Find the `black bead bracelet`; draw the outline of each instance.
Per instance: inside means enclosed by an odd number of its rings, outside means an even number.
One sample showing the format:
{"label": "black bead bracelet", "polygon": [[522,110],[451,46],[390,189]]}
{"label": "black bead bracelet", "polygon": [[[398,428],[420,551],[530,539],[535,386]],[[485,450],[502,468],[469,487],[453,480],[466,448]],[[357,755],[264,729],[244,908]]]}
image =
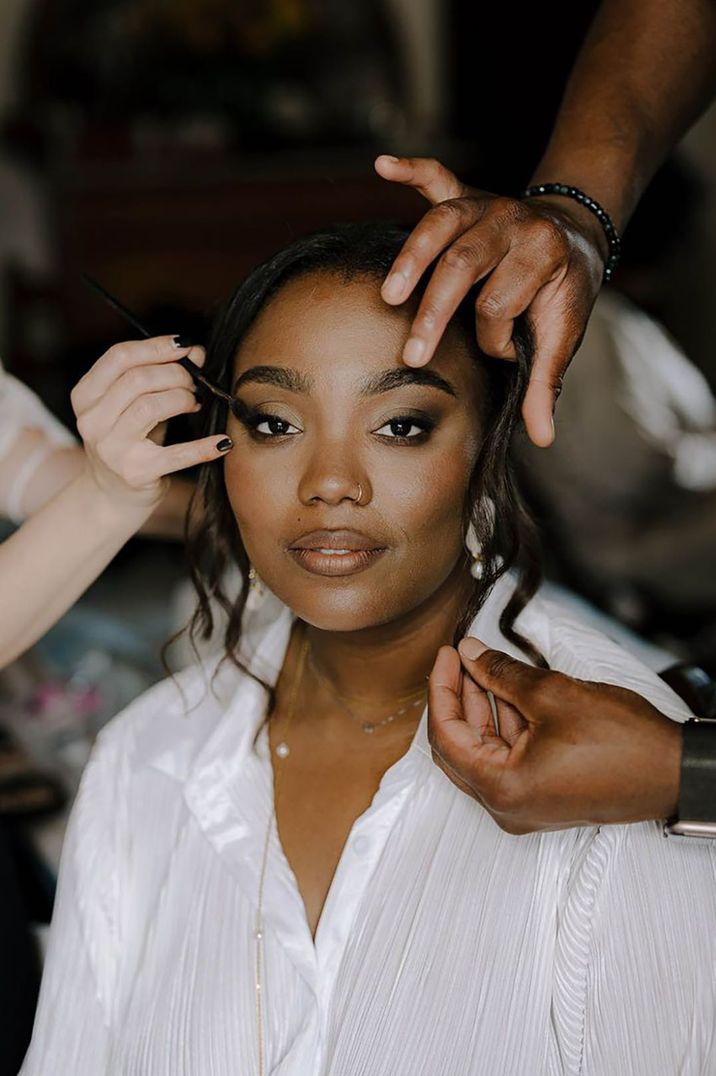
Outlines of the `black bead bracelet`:
{"label": "black bead bracelet", "polygon": [[546,183],[528,187],[522,192],[521,197],[526,198],[544,195],[559,195],[573,199],[593,213],[599,221],[603,229],[607,239],[609,251],[604,270],[604,283],[609,282],[619,261],[621,250],[621,239],[609,215],[598,202],[576,187],[557,183]]}

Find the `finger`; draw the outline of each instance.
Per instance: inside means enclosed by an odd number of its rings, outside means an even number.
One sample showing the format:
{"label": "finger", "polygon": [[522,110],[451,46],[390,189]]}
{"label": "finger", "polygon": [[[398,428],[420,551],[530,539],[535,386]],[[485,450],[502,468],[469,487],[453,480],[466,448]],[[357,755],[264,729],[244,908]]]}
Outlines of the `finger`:
{"label": "finger", "polygon": [[177,415],[199,411],[201,407],[192,391],[181,388],[156,393],[144,394],[129,405],[119,418],[113,428],[113,434],[119,440],[128,444],[146,438],[157,425]]}
{"label": "finger", "polygon": [[414,188],[434,205],[447,199],[463,197],[467,189],[452,172],[435,159],[395,157],[388,155],[380,155],[375,162],[375,169],[381,177],[391,182],[398,182]]}
{"label": "finger", "polygon": [[519,712],[513,705],[494,696],[500,738],[506,742],[512,748],[519,737],[529,726]]}
{"label": "finger", "polygon": [[509,746],[497,736],[486,735],[481,738],[465,718],[461,702],[462,691],[466,677],[460,678],[460,657],[452,647],[440,648],[431,674],[429,688],[428,733],[435,761],[458,786],[483,804],[483,794],[487,797],[499,781],[509,757]]}
{"label": "finger", "polygon": [[176,363],[167,363],[162,365],[134,366],[119,377],[102,397],[90,408],[78,417],[77,426],[84,441],[89,442],[114,426],[119,418],[133,402],[143,395],[155,393],[180,387],[194,394],[194,382],[189,373]]}
{"label": "finger", "polygon": [[465,719],[481,741],[487,736],[496,734],[493,719],[493,715],[487,693],[474,682],[470,676],[467,675],[463,677],[461,697]]}
{"label": "finger", "polygon": [[381,288],[381,295],[386,302],[394,304],[404,302],[409,296],[422,275],[443,251],[481,219],[489,203],[488,199],[464,198],[455,200],[445,200],[427,212],[408,237],[395,260]]}
{"label": "finger", "polygon": [[457,786],[492,812],[491,799],[495,789],[499,787],[505,773],[505,767],[509,759],[510,748],[498,736],[486,737],[484,743],[473,747],[469,752],[459,749],[453,751],[449,745],[442,751],[433,746],[433,758],[435,762]]}
{"label": "finger", "polygon": [[457,771],[444,760],[437,751],[433,750],[432,757],[434,763],[450,780],[454,784],[464,793],[482,803],[480,798],[473,789],[471,785],[466,782]]}
{"label": "finger", "polygon": [[570,293],[561,279],[544,286],[535,298],[529,309],[530,322],[534,327],[536,345],[529,383],[523,404],[522,412],[528,434],[533,443],[539,447],[548,447],[554,440],[553,412],[562,383],[562,378],[581,339],[589,310],[577,309],[570,297]]}
{"label": "finger", "polygon": [[530,256],[530,248],[520,245],[511,248],[484,284],[476,301],[476,332],[479,346],[484,353],[501,359],[515,359],[516,352],[512,339],[514,319],[526,311],[544,285],[554,278],[560,267],[559,257]]}
{"label": "finger", "polygon": [[213,462],[226,456],[233,447],[233,442],[224,434],[219,434],[193,441],[180,443],[158,449],[159,454],[156,458],[156,468],[152,478],[156,479],[200,464]]}
{"label": "finger", "polygon": [[428,705],[428,733],[431,744],[444,758],[447,751],[451,754],[462,752],[468,756],[479,741],[464,717],[460,695],[462,672],[459,656],[453,647],[443,646],[438,652],[429,680]]}
{"label": "finger", "polygon": [[508,747],[513,747],[518,737],[527,726],[517,710],[510,704],[499,699],[491,692],[485,692],[475,683],[471,676],[467,675],[463,679],[462,694],[463,708],[469,724],[477,731],[482,743]]}
{"label": "finger", "polygon": [[403,352],[403,361],[412,366],[424,365],[431,359],[446,327],[459,305],[475,282],[495,268],[509,248],[509,240],[505,231],[495,226],[478,224],[463,235],[445,251],[434,270],[411,327],[409,337]]}
{"label": "finger", "polygon": [[486,691],[492,691],[496,698],[512,704],[528,724],[534,719],[530,713],[530,697],[542,682],[545,676],[553,675],[512,658],[500,651],[488,649],[480,640],[471,637],[467,637],[459,643],[458,650],[463,667],[476,684]]}
{"label": "finger", "polygon": [[136,341],[128,341],[113,346],[98,360],[76,385],[71,394],[71,400],[74,411],[78,417],[97,402],[120,376],[134,366],[160,364],[175,361],[181,356],[189,356],[200,365],[204,362],[200,349],[189,346],[179,347],[174,336],[163,336]]}

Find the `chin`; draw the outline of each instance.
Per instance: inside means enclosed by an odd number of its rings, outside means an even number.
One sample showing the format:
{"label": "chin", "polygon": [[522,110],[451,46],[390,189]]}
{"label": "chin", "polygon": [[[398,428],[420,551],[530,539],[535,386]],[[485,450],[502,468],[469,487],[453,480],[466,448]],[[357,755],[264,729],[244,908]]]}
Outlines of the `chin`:
{"label": "chin", "polygon": [[383,600],[376,602],[376,588],[370,588],[337,586],[323,583],[309,588],[277,588],[274,592],[302,621],[324,632],[355,632],[380,626],[398,619],[412,607],[412,603],[401,603],[385,593],[382,587]]}

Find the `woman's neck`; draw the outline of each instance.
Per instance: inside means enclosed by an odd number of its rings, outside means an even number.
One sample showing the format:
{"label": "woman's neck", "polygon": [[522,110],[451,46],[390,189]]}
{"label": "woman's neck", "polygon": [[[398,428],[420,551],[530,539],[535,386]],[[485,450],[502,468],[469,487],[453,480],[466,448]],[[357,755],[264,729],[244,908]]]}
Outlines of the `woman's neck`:
{"label": "woman's neck", "polygon": [[354,632],[329,632],[308,625],[306,634],[310,661],[315,671],[332,685],[335,692],[361,702],[378,705],[407,695],[424,686],[440,646],[452,643],[455,629],[474,582],[468,574],[460,572],[449,578],[428,601],[399,620]]}

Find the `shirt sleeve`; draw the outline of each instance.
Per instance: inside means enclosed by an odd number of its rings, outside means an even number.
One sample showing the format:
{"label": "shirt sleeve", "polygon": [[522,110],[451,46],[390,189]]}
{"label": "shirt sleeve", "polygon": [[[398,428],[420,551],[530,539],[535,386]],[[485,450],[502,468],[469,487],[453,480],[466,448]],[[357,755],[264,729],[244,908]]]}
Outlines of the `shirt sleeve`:
{"label": "shirt sleeve", "polygon": [[[60,450],[74,447],[78,443],[70,432],[50,413],[38,397],[17,379],[6,373],[0,362],[0,514],[19,524],[25,517],[23,503],[26,491],[35,474],[49,456]],[[2,463],[12,452],[21,433],[28,430],[36,431],[39,435],[19,465],[10,464],[3,470]]]}
{"label": "shirt sleeve", "polygon": [[55,1076],[59,1073],[71,1073],[75,1076],[93,1076],[108,1071],[120,954],[120,872],[118,860],[118,807],[120,800],[120,767],[113,746],[100,738],[85,772],[70,818],[62,854],[55,907],[32,1040],[19,1076]]}
{"label": "shirt sleeve", "polygon": [[[713,924],[716,920],[716,876],[713,846],[706,842],[673,839],[665,840],[654,822],[601,833],[616,845],[611,856],[602,850],[599,857],[606,859],[603,883],[595,889],[591,920],[584,923],[586,965],[583,983],[585,1007],[580,1067],[573,1069],[582,1076],[600,1076],[604,1073],[627,1072],[632,1076],[649,1076],[653,1073],[711,1073],[716,1071],[716,1038],[713,1015],[716,1005],[716,947]],[[579,883],[580,896],[589,890],[589,879]]]}
{"label": "shirt sleeve", "polygon": [[0,459],[10,451],[19,432],[24,429],[41,429],[51,445],[59,447],[71,447],[77,443],[76,439],[64,425],[49,411],[38,397],[26,385],[7,373],[0,362]]}

